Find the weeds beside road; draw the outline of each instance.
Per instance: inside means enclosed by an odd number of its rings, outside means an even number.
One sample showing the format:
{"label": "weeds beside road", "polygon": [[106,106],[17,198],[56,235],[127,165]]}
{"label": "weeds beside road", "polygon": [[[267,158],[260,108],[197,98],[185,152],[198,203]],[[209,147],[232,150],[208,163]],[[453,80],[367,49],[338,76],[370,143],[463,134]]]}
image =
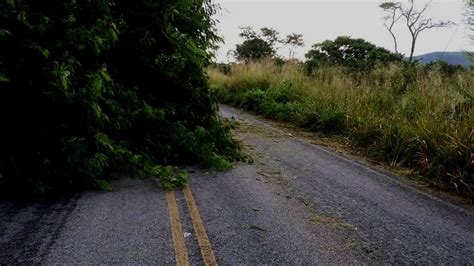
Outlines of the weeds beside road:
{"label": "weeds beside road", "polygon": [[447,74],[440,69],[417,66],[395,65],[377,68],[369,73],[357,75],[349,74],[336,67],[325,67],[317,69],[309,76],[296,64],[289,63],[279,66],[271,62],[262,62],[243,65],[234,65],[227,75],[215,69],[208,69],[211,83],[222,102],[261,114],[267,117],[295,124],[302,127],[321,132],[348,136],[354,145],[372,158],[392,164],[408,167],[437,187],[454,190],[463,195],[472,198],[472,187],[474,183],[474,110],[473,101],[474,91],[472,70],[463,70]]}

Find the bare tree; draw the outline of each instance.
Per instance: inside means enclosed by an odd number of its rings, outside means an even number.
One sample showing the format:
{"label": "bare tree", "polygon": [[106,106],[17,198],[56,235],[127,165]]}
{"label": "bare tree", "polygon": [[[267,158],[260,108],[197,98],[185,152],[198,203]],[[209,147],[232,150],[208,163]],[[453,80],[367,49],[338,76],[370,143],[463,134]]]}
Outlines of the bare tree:
{"label": "bare tree", "polygon": [[385,17],[384,18],[385,22],[384,23],[385,28],[388,30],[393,39],[394,43],[395,52],[398,53],[398,46],[397,39],[393,31],[394,26],[402,16],[398,12],[400,3],[386,2],[380,5],[380,7],[384,9],[387,13],[389,13],[390,14]]}
{"label": "bare tree", "polygon": [[466,10],[464,14],[466,23],[468,28],[470,41],[474,44],[474,0],[466,0]]}
{"label": "bare tree", "polygon": [[[464,22],[466,23],[467,29],[469,33],[469,38],[471,43],[474,44],[474,0],[467,0],[465,1],[466,5],[466,9],[464,13]],[[470,60],[470,61],[474,66],[474,51],[470,50],[472,51],[464,51],[465,56]]]}
{"label": "bare tree", "polygon": [[409,60],[410,62],[413,61],[413,57],[416,45],[416,43],[421,32],[429,29],[449,27],[450,26],[455,25],[455,23],[451,21],[436,21],[432,18],[425,18],[424,15],[425,11],[429,8],[430,2],[424,5],[422,9],[420,10],[415,9],[414,0],[409,0],[408,7],[399,2],[386,2],[380,5],[380,7],[391,14],[387,20],[386,16],[385,21],[390,21],[387,28],[394,39],[395,45],[397,42],[396,37],[393,33],[393,27],[398,20],[403,19],[406,23],[406,25],[411,35],[411,46]]}
{"label": "bare tree", "polygon": [[287,36],[285,40],[285,44],[290,45],[289,59],[293,59],[295,54],[294,49],[295,48],[304,46],[303,35],[301,34],[294,33],[287,35]]}

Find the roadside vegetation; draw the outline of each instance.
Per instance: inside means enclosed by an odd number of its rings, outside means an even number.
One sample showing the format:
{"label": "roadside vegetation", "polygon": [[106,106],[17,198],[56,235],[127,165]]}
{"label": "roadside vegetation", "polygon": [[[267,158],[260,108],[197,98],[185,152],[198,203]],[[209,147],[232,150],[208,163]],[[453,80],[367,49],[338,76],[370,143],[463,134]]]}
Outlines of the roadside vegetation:
{"label": "roadside vegetation", "polygon": [[[213,88],[219,96],[220,101],[274,119],[291,123],[303,128],[327,134],[348,137],[353,145],[370,157],[394,165],[398,165],[410,168],[419,176],[439,188],[453,190],[465,196],[473,198],[474,174],[474,71],[458,67],[449,66],[440,62],[429,65],[415,64],[403,61],[395,54],[390,55],[388,51],[379,49],[360,40],[353,42],[349,37],[314,45],[313,50],[308,53],[305,64],[290,59],[284,63],[279,60],[270,59],[210,68],[207,70]],[[333,56],[326,52],[321,52],[325,47],[331,51],[343,51],[332,46],[343,41],[351,41],[354,46],[361,44],[368,48],[370,54],[382,52],[368,63],[361,60],[351,60],[347,55]]]}
{"label": "roadside vegetation", "polygon": [[79,1],[72,0],[60,1],[5,0],[0,2],[0,196],[9,193],[43,194],[66,189],[89,188],[107,189],[111,174],[117,172],[128,173],[135,177],[158,177],[161,187],[170,188],[183,186],[187,180],[187,174],[175,167],[184,164],[198,164],[219,169],[230,168],[230,162],[239,157],[238,146],[229,134],[229,128],[221,122],[217,115],[217,105],[210,92],[203,69],[210,63],[211,56],[208,50],[221,39],[216,35],[212,17],[217,7],[208,0],[192,1],[131,1],[117,0]]}

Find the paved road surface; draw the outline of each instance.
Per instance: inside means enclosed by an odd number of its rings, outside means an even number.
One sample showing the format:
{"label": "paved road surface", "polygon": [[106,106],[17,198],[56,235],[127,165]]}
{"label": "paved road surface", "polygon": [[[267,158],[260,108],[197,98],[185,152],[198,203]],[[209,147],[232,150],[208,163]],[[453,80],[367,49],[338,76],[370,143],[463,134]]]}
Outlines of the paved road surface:
{"label": "paved road surface", "polygon": [[329,149],[313,145],[289,135],[250,115],[222,105],[220,114],[239,123],[236,134],[254,160],[253,164],[238,164],[233,170],[215,174],[190,167],[190,188],[183,191],[167,192],[154,188],[152,181],[124,178],[114,183],[115,192],[88,192],[48,201],[0,201],[0,263],[65,263],[84,264],[89,263],[188,264],[306,264],[329,263],[435,263],[470,264],[474,263],[474,213],[417,191],[391,177],[341,156]]}

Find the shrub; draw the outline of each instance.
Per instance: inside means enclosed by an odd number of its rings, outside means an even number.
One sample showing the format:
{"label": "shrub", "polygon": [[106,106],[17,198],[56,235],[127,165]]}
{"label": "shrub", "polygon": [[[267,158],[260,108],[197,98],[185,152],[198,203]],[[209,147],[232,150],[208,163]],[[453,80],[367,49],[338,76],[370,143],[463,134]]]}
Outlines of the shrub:
{"label": "shrub", "polygon": [[2,125],[2,135],[0,139],[0,188],[8,190],[12,185],[26,192],[37,191],[43,193],[61,188],[106,187],[104,183],[111,172],[123,171],[139,176],[156,176],[161,166],[203,162],[210,167],[215,163],[220,167],[233,158],[237,146],[217,117],[217,106],[212,97],[203,69],[210,61],[209,48],[219,39],[213,29],[212,16],[216,9],[208,0],[196,1],[130,1],[118,0],[111,4],[108,0],[88,1],[58,1],[9,0],[0,2],[0,105],[0,121]]}
{"label": "shrub", "polygon": [[239,105],[242,107],[246,107],[244,108],[250,110],[254,111],[257,111],[261,109],[261,105],[264,103],[265,99],[265,93],[263,90],[256,88],[258,89],[252,89],[248,91],[243,94],[242,101]]}

